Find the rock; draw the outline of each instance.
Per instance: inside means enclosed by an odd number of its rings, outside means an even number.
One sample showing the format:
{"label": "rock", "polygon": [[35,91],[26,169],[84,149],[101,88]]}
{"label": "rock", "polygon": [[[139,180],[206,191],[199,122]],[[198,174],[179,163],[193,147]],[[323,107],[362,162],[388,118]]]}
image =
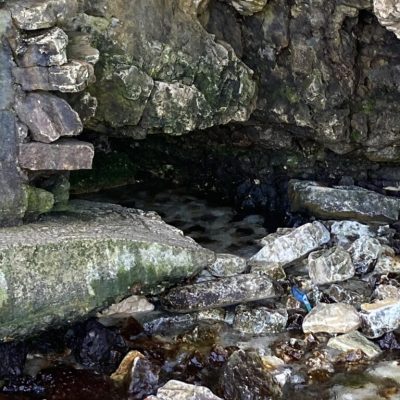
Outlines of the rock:
{"label": "rock", "polygon": [[361,320],[355,308],[350,305],[339,303],[328,304],[320,303],[308,314],[307,314],[303,322],[303,331],[306,333],[311,333],[324,332],[333,334],[338,333],[347,333],[355,330],[359,328],[361,324]]}
{"label": "rock", "polygon": [[400,271],[400,257],[398,256],[394,256],[394,254],[381,254],[378,259],[372,274],[380,275],[378,274],[399,273]]}
{"label": "rock", "polygon": [[333,337],[328,341],[327,346],[331,347],[344,352],[351,350],[355,350],[359,349],[365,353],[369,358],[373,358],[377,356],[382,352],[378,346],[373,342],[369,340],[358,331],[354,331],[340,336]]}
{"label": "rock", "polygon": [[289,184],[289,193],[291,208],[292,212],[307,212],[312,215],[320,218],[331,219],[354,219],[361,222],[392,222],[397,220],[400,206],[398,199],[382,195],[356,186],[348,187],[337,186],[330,188],[311,181],[306,181],[292,180]]}
{"label": "rock", "polygon": [[77,60],[81,60],[94,65],[99,61],[100,55],[99,51],[95,48],[91,46],[90,38],[87,34],[80,32],[73,32],[68,35],[69,40],[67,49],[68,59]]}
{"label": "rock", "polygon": [[400,385],[400,366],[398,360],[393,361],[382,361],[376,365],[372,366],[368,368],[367,372],[371,377],[383,379],[390,379]]}
{"label": "rock", "polygon": [[399,327],[400,325],[400,300],[393,297],[373,303],[365,303],[361,305],[361,311],[360,315],[362,319],[362,330],[365,335],[370,338],[376,338]]}
{"label": "rock", "polygon": [[382,388],[376,384],[367,381],[361,383],[355,387],[353,386],[344,386],[336,384],[329,390],[330,394],[329,400],[385,400],[389,397],[381,395]]}
{"label": "rock", "polygon": [[49,91],[58,91],[68,93],[73,93],[83,91],[94,78],[94,70],[92,65],[83,61],[73,60],[66,64],[60,66],[42,67],[38,66],[25,68],[15,67],[13,70],[13,75],[16,82],[21,85],[23,90],[28,91],[34,91],[38,90]]}
{"label": "rock", "polygon": [[248,351],[238,350],[233,353],[228,360],[227,364],[225,365],[221,379],[221,383],[224,391],[224,398],[232,400],[243,400],[250,399],[259,400],[272,398],[277,399],[282,397],[282,392],[279,384],[268,369],[264,365],[262,360],[256,352],[252,351]]}
{"label": "rock", "polygon": [[327,290],[323,291],[333,300],[337,303],[344,303],[352,305],[357,308],[361,303],[368,302],[371,296],[371,292],[372,290],[368,283],[357,279],[350,279],[346,281],[331,285]]}
{"label": "rock", "polygon": [[247,267],[247,263],[245,259],[241,257],[230,254],[223,254],[219,253],[214,263],[208,267],[209,272],[213,275],[217,277],[227,277],[237,275],[245,272]]}
{"label": "rock", "polygon": [[314,379],[325,379],[335,372],[334,367],[327,352],[323,350],[321,351],[316,350],[312,352],[312,353],[308,358],[305,363],[307,367],[307,375]]}
{"label": "rock", "polygon": [[26,30],[36,30],[48,28],[63,22],[73,15],[74,15],[77,10],[77,4],[76,0],[19,0],[19,1],[11,3],[10,7],[13,19],[19,29]]}
{"label": "rock", "polygon": [[268,0],[230,0],[230,4],[241,14],[247,16],[262,11],[262,10],[265,6],[266,5]]}
{"label": "rock", "polygon": [[377,16],[379,22],[389,30],[393,32],[400,39],[400,7],[396,0],[374,0],[373,3],[374,14]]}
{"label": "rock", "polygon": [[128,392],[130,397],[138,399],[142,399],[151,394],[154,393],[159,385],[160,366],[154,363],[154,364],[148,359],[144,357],[136,357],[133,362],[130,375],[130,380]]}
{"label": "rock", "polygon": [[263,239],[264,246],[258,253],[251,257],[250,261],[261,261],[273,263],[276,262],[286,265],[297,261],[306,256],[312,251],[325,244],[330,241],[330,236],[329,232],[324,225],[317,221],[312,223],[308,223],[285,234],[277,236],[276,234],[269,235]]}
{"label": "rock", "polygon": [[88,320],[88,321],[78,324],[68,330],[65,336],[65,342],[67,346],[71,350],[74,357],[80,364],[87,368],[95,369],[104,373],[110,374],[119,364],[127,350],[126,344],[122,336],[116,331],[106,328],[95,320]]}
{"label": "rock", "polygon": [[162,298],[162,302],[165,308],[177,312],[186,312],[226,306],[230,305],[275,297],[276,295],[274,287],[271,281],[266,277],[253,274],[244,274],[236,276],[225,278],[215,281],[210,281],[193,285],[183,286],[172,289]]}
{"label": "rock", "polygon": [[311,253],[308,258],[308,264],[309,274],[314,284],[319,285],[327,284],[328,283],[344,281],[353,277],[356,272],[349,253],[339,246],[335,246],[328,250],[323,250]]}
{"label": "rock", "polygon": [[182,331],[189,329],[197,323],[197,313],[174,314],[163,312],[158,311],[153,313],[142,316],[137,317],[138,321],[141,323],[146,334],[151,335],[164,335]]}
{"label": "rock", "polygon": [[124,385],[128,386],[130,378],[132,367],[136,359],[141,358],[145,358],[145,356],[139,352],[134,350],[130,350],[125,356],[119,366],[117,370],[111,374],[110,378],[118,385]]}
{"label": "rock", "polygon": [[170,380],[162,387],[157,391],[157,396],[153,396],[146,398],[149,400],[151,399],[156,400],[223,400],[220,398],[213,394],[210,389],[202,386],[188,384],[180,381],[174,380]]}
{"label": "rock", "polygon": [[282,263],[274,263],[259,261],[251,261],[249,264],[251,268],[251,273],[259,274],[263,274],[269,277],[273,280],[282,280],[286,278],[286,274],[281,264]]}
{"label": "rock", "polygon": [[25,217],[36,217],[41,214],[51,211],[54,205],[54,198],[53,194],[45,190],[31,186],[25,184],[24,189],[27,198],[26,200],[27,202],[25,214]]}
{"label": "rock", "polygon": [[[42,217],[40,222],[19,227],[1,229],[0,237],[0,338],[28,335],[41,329],[76,320],[117,297],[127,295],[130,287],[137,292],[158,292],[173,283],[195,274],[215,259],[211,251],[201,248],[192,239],[184,237],[180,231],[163,223],[159,218],[133,210],[113,205],[80,201],[72,201],[68,212]],[[13,269],[8,268],[12,263]]]}
{"label": "rock", "polygon": [[112,305],[108,308],[97,314],[98,319],[99,317],[99,322],[106,326],[114,325],[116,321],[126,318],[130,317],[134,317],[139,314],[146,313],[150,312],[154,310],[154,305],[148,302],[145,297],[133,295],[118,303]]}
{"label": "rock", "polygon": [[24,363],[25,365],[28,350],[26,344],[18,342],[11,342],[9,343],[0,343],[0,354],[2,362],[0,364],[0,378],[7,378],[14,377],[22,375],[24,368]]}
{"label": "rock", "polygon": [[377,235],[374,231],[371,226],[354,221],[335,221],[331,226],[331,234],[338,245],[345,246],[349,244],[355,240],[362,237],[376,237]]}
{"label": "rock", "polygon": [[392,298],[400,298],[400,287],[388,284],[389,285],[383,284],[379,284],[381,285],[377,286],[373,294],[373,297],[378,300],[383,300]]}
{"label": "rock", "polygon": [[63,136],[74,136],[78,135],[82,132],[83,128],[79,115],[75,112],[65,100],[50,94],[44,93],[30,93],[25,98],[17,100],[15,107],[21,121],[27,125],[34,140],[45,143],[51,143]]}
{"label": "rock", "polygon": [[19,163],[22,168],[33,171],[50,170],[70,170],[91,169],[94,155],[94,149],[91,143],[70,139],[61,139],[50,144],[33,142],[20,145],[19,159]]}
{"label": "rock", "polygon": [[256,334],[256,335],[274,333],[279,333],[285,330],[288,319],[288,315],[286,309],[279,309],[275,310],[264,307],[257,307],[253,308],[241,305],[236,308],[235,318],[233,324],[233,328],[243,333]]}
{"label": "rock", "polygon": [[56,27],[38,35],[33,35],[22,36],[15,51],[17,64],[21,67],[33,67],[40,66],[44,67],[55,66],[59,66],[67,63],[67,56],[66,49],[68,42],[68,35],[61,29]]}
{"label": "rock", "polygon": [[374,267],[377,260],[382,251],[382,246],[377,239],[367,237],[363,237],[356,240],[349,249],[350,254],[355,268],[357,272],[363,274],[368,272]]}

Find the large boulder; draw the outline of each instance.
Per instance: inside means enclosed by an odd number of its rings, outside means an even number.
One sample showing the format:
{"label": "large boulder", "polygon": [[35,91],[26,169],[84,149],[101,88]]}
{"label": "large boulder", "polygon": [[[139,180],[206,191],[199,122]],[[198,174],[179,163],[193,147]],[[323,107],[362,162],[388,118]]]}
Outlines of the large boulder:
{"label": "large boulder", "polygon": [[158,292],[172,283],[195,274],[214,261],[214,253],[199,246],[191,239],[183,236],[182,232],[167,225],[156,216],[117,206],[78,201],[72,202],[68,213],[47,216],[37,223],[0,230],[0,339],[22,336],[82,317],[120,296],[126,295],[132,290],[147,292]]}
{"label": "large boulder", "polygon": [[316,217],[328,219],[354,219],[363,222],[393,222],[398,219],[400,204],[399,199],[386,196],[380,194],[360,187],[352,186],[349,187],[345,186],[327,187],[311,181],[293,180],[289,182],[289,194],[291,209],[294,212],[306,212]]}
{"label": "large boulder", "polygon": [[136,0],[127,7],[124,0],[103,1],[105,7],[96,7],[93,1],[86,1],[83,12],[72,22],[72,29],[90,33],[92,41],[100,51],[100,60],[96,68],[97,82],[88,89],[98,101],[98,108],[95,116],[88,125],[91,129],[133,136],[141,136],[148,131],[163,132],[174,135],[230,122],[247,120],[254,108],[256,92],[251,70],[237,58],[232,48],[226,43],[218,43],[201,25],[196,16],[196,7],[200,2],[191,4],[185,0]]}

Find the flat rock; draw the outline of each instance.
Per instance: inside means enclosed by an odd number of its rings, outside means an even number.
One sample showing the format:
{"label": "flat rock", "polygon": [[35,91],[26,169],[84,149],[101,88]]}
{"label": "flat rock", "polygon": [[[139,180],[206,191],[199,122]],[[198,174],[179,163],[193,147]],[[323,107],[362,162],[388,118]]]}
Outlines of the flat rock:
{"label": "flat rock", "polygon": [[337,303],[328,304],[324,303],[319,303],[305,318],[303,322],[303,331],[306,333],[311,333],[324,332],[333,334],[338,333],[347,333],[355,330],[359,328],[361,324],[361,320],[356,310],[353,306],[347,304]]}
{"label": "flat rock", "polygon": [[191,285],[178,287],[173,289],[162,298],[162,302],[166,309],[172,310],[176,312],[187,312],[220,307],[246,302],[275,297],[276,295],[274,287],[272,283],[267,277],[254,274],[243,274],[232,277],[229,277],[214,281],[210,281]]}
{"label": "flat rock", "polygon": [[77,11],[77,0],[20,0],[10,4],[10,7],[13,19],[18,28],[25,30],[36,30],[48,28],[63,22]]}
{"label": "flat rock", "polygon": [[209,272],[213,275],[217,277],[224,277],[237,275],[246,271],[247,265],[246,259],[241,257],[230,254],[224,254],[220,253],[216,255],[216,259],[214,263],[208,267]]}
{"label": "flat rock", "polygon": [[359,349],[365,353],[369,358],[373,358],[377,356],[382,353],[379,347],[373,342],[369,340],[358,331],[354,331],[340,336],[333,337],[328,341],[327,346],[345,352],[352,350],[357,350]]}
{"label": "flat rock", "polygon": [[205,387],[201,386],[188,384],[177,380],[170,380],[162,387],[157,391],[157,396],[151,396],[146,399],[151,400],[223,400],[220,398],[213,394],[211,390]]}
{"label": "flat rock", "polygon": [[16,67],[13,70],[13,75],[16,82],[21,85],[23,90],[28,91],[34,91],[38,90],[49,91],[58,91],[68,93],[80,92],[86,88],[89,83],[93,81],[94,77],[94,70],[92,65],[86,62],[74,60],[66,64],[60,66],[42,67],[41,66],[24,68]]}
{"label": "flat rock", "polygon": [[285,330],[288,319],[288,315],[286,309],[270,309],[266,307],[256,307],[252,308],[244,305],[241,305],[236,308],[235,316],[233,324],[233,328],[243,333],[255,334],[260,335],[260,334],[279,333]]}
{"label": "flat rock", "polygon": [[155,293],[170,285],[197,273],[214,260],[214,253],[197,245],[191,238],[184,237],[181,231],[165,224],[159,217],[119,206],[81,201],[72,201],[68,212],[42,217],[40,222],[12,228],[0,229],[0,338],[24,336],[45,328],[52,327],[84,317],[102,305],[113,302],[117,296],[127,295],[130,289],[135,288],[136,292]]}
{"label": "flat rock", "polygon": [[330,219],[353,219],[362,222],[378,222],[383,223],[397,220],[399,212],[400,204],[398,199],[385,196],[363,188],[354,186],[345,186],[327,187],[311,181],[290,180],[289,185],[289,194],[291,209],[294,212],[306,212],[319,218]]}
{"label": "flat rock", "polygon": [[335,246],[327,250],[323,250],[311,253],[308,257],[308,268],[310,277],[314,284],[321,285],[335,282],[344,281],[353,277],[356,272],[349,253],[339,246]]}
{"label": "flat rock", "polygon": [[361,311],[360,315],[362,319],[362,330],[365,335],[370,338],[376,338],[384,334],[384,333],[392,331],[396,329],[400,326],[400,300],[397,298],[387,298],[387,299],[375,302],[376,303],[365,303],[361,305]]}
{"label": "flat rock", "polygon": [[94,149],[92,144],[85,142],[72,139],[61,139],[56,142],[49,144],[32,142],[20,145],[19,160],[20,166],[24,169],[33,171],[48,170],[68,170],[91,169],[94,155]]}
{"label": "flat rock", "polygon": [[18,99],[15,106],[16,110],[21,121],[27,125],[34,140],[45,143],[51,143],[63,136],[73,136],[78,135],[83,131],[83,126],[79,116],[65,100],[51,94],[45,93],[29,93],[26,97]]}
{"label": "flat rock", "polygon": [[279,262],[283,265],[292,263],[306,256],[312,251],[329,242],[330,238],[330,233],[322,223],[317,221],[312,223],[308,223],[281,235],[273,234],[266,236],[263,240],[264,247],[249,260],[254,261],[263,261],[273,263]]}
{"label": "flat rock", "polygon": [[68,42],[68,35],[61,29],[56,27],[34,36],[22,36],[19,41],[15,51],[17,64],[21,67],[29,67],[42,66],[44,67],[67,64],[67,54],[66,50]]}

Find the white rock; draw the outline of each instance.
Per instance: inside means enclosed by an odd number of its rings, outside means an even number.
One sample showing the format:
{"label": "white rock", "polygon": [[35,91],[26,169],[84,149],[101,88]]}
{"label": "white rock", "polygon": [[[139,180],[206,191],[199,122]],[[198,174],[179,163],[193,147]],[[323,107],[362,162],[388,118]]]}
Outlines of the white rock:
{"label": "white rock", "polygon": [[370,338],[376,338],[399,327],[400,325],[400,299],[392,299],[388,298],[374,303],[365,303],[361,305],[361,311],[360,315],[362,319],[362,330],[365,335]]}
{"label": "white rock", "polygon": [[151,397],[155,400],[223,400],[219,397],[218,397],[211,392],[211,390],[205,387],[188,384],[177,380],[170,380],[162,387],[157,391],[157,397]]}
{"label": "white rock", "polygon": [[216,255],[216,259],[214,263],[208,267],[209,272],[213,275],[217,277],[224,277],[237,275],[245,272],[247,267],[247,263],[245,259],[241,257],[230,254],[224,254],[220,253]]}
{"label": "white rock", "polygon": [[381,361],[378,365],[372,366],[367,370],[368,374],[374,377],[384,379],[391,379],[400,385],[400,368],[399,361]]}
{"label": "white rock", "polygon": [[344,281],[353,277],[356,272],[349,253],[339,246],[336,246],[328,250],[323,250],[311,253],[308,258],[309,275],[315,285]]}
{"label": "white rock", "polygon": [[333,337],[328,341],[327,346],[345,352],[347,351],[361,349],[369,358],[373,358],[377,356],[382,352],[376,344],[369,340],[358,331],[354,331],[346,334],[335,337]]}
{"label": "white rock", "polygon": [[241,14],[244,15],[251,15],[258,12],[262,11],[266,4],[267,4],[268,0],[230,0],[231,5]]}
{"label": "white rock", "polygon": [[378,240],[373,238],[367,237],[361,237],[354,242],[349,249],[352,260],[355,267],[358,272],[365,273],[369,271],[377,260],[383,249],[383,247]]}
{"label": "white rock", "polygon": [[323,303],[319,303],[305,318],[303,322],[303,331],[306,333],[315,333],[320,332],[333,333],[347,333],[358,329],[361,324],[361,320],[355,308],[351,305],[340,303],[327,304]]}
{"label": "white rock", "polygon": [[377,17],[379,22],[389,30],[394,32],[397,37],[400,38],[400,3],[396,0],[374,0],[373,3],[374,8],[374,12]]}
{"label": "white rock", "polygon": [[331,233],[335,239],[338,244],[343,246],[349,244],[355,239],[362,237],[375,237],[376,235],[370,228],[368,225],[360,223],[356,221],[335,221],[331,227]]}
{"label": "white rock", "polygon": [[250,259],[255,261],[278,262],[283,264],[283,265],[292,263],[306,256],[312,251],[329,242],[330,238],[330,233],[322,223],[317,221],[312,223],[308,223],[293,230],[286,234],[280,236],[274,235],[269,235],[263,239],[265,246],[255,255]]}

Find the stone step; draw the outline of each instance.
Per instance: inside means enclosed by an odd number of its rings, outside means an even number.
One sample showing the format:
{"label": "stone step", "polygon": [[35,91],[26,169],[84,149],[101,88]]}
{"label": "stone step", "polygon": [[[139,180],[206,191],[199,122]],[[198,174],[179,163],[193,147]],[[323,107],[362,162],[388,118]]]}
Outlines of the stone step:
{"label": "stone step", "polygon": [[20,145],[19,159],[19,163],[22,168],[33,171],[50,170],[70,170],[91,169],[94,155],[94,149],[93,144],[73,139],[61,139],[56,142],[49,144],[36,142],[32,142]]}
{"label": "stone step", "polygon": [[13,73],[15,82],[21,85],[23,90],[28,91],[42,90],[45,91],[57,91],[69,93],[73,93],[83,91],[94,79],[94,70],[92,65],[83,61],[72,60],[68,63],[61,66],[41,67],[31,67],[25,68],[17,67],[13,69]]}
{"label": "stone step", "polygon": [[17,64],[21,67],[25,67],[44,66],[44,67],[60,65],[67,63],[67,53],[68,35],[61,29],[56,27],[38,35],[29,35],[21,36],[16,47],[15,52]]}
{"label": "stone step", "polygon": [[45,93],[29,93],[26,97],[18,99],[15,106],[18,116],[22,122],[28,126],[32,137],[35,141],[39,141],[45,143],[51,143],[63,136],[72,136],[79,135],[83,129],[83,125],[77,112],[75,112],[65,100],[51,94]]}
{"label": "stone step", "polygon": [[58,324],[69,323],[94,311],[98,308],[114,301],[117,296],[128,295],[131,288],[142,289],[146,293],[154,293],[197,273],[214,260],[214,253],[198,245],[193,239],[183,236],[181,231],[164,223],[157,215],[108,204],[74,201],[67,212],[44,216],[40,222],[7,229],[0,229],[0,339],[24,336]]}

